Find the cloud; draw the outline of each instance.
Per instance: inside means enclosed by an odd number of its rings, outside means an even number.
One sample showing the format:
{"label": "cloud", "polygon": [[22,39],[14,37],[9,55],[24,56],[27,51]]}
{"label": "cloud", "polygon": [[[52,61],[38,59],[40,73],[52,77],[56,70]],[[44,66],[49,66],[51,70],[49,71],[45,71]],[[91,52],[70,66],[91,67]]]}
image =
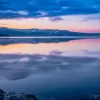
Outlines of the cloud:
{"label": "cloud", "polygon": [[9,59],[11,60],[7,59],[0,60],[0,63],[9,63],[22,62],[28,62],[29,60],[29,58],[25,57],[18,59]]}
{"label": "cloud", "polygon": [[47,60],[47,57],[42,57],[39,59],[36,60],[42,62]]}
{"label": "cloud", "polygon": [[63,18],[59,17],[53,17],[49,19],[54,22],[65,20]]}
{"label": "cloud", "polygon": [[83,22],[92,20],[93,22],[93,20],[96,21],[96,20],[99,21],[100,19],[100,13],[98,14],[93,14],[89,15],[84,18]]}
{"label": "cloud", "polygon": [[100,54],[100,51],[94,52],[96,51],[92,51],[84,50],[82,51],[88,54]]}
{"label": "cloud", "polygon": [[26,11],[17,11],[8,10],[4,11],[0,11],[0,13],[6,13],[4,14],[8,13],[17,14],[24,15],[28,15],[28,12]]}
{"label": "cloud", "polygon": [[[32,18],[45,17],[55,17],[65,15],[72,15],[89,14],[95,14],[100,13],[100,0],[41,0],[43,1],[39,0],[33,0],[35,1],[31,0],[3,0],[2,2],[1,0],[0,7],[0,18],[3,19],[8,18],[6,19],[11,18],[30,18],[34,17]],[[13,11],[11,12],[6,12],[8,11]],[[2,13],[5,12],[7,13]]]}

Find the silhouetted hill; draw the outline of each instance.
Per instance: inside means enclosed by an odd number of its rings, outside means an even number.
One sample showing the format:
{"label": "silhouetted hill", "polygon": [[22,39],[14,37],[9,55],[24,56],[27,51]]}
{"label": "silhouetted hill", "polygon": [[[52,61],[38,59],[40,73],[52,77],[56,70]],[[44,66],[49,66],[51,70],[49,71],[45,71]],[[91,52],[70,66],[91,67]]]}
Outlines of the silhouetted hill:
{"label": "silhouetted hill", "polygon": [[0,28],[0,33],[1,35],[0,36],[4,36],[2,35],[7,36],[100,36],[100,34],[92,33],[93,34],[87,33],[83,33],[73,32],[65,30],[60,30],[54,29],[56,30],[50,29],[11,29],[3,27]]}
{"label": "silhouetted hill", "polygon": [[8,34],[0,34],[0,37],[4,37],[9,36]]}
{"label": "silhouetted hill", "polygon": [[[1,30],[4,28],[0,28],[0,37],[9,36],[8,33],[7,33],[3,34],[5,33]],[[5,29],[6,29],[6,28],[5,27]]]}

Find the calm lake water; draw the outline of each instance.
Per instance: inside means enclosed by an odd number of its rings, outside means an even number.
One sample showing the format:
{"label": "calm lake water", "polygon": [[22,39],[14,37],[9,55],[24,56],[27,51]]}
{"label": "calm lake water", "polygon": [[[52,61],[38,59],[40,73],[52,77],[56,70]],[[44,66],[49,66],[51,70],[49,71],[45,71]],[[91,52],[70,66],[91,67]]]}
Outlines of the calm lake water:
{"label": "calm lake water", "polygon": [[48,39],[44,38],[46,39],[0,39],[0,88],[4,90],[4,91],[8,91],[12,90],[18,93],[29,93],[33,94],[40,100],[48,100],[53,97],[57,100],[66,100],[75,97],[88,96],[91,94],[96,95],[100,95],[100,39],[72,39],[64,38]]}

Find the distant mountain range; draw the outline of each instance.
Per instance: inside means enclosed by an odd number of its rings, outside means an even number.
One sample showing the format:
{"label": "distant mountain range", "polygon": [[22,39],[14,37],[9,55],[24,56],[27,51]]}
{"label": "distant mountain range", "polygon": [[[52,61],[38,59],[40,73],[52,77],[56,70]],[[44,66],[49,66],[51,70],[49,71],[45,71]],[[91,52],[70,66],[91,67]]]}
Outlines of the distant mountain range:
{"label": "distant mountain range", "polygon": [[73,32],[65,30],[60,30],[54,29],[56,30],[50,29],[13,29],[2,27],[0,29],[0,34],[1,38],[3,36],[97,36],[98,37],[99,36],[100,38],[100,34],[98,33],[91,33],[93,34],[87,33],[83,33]]}

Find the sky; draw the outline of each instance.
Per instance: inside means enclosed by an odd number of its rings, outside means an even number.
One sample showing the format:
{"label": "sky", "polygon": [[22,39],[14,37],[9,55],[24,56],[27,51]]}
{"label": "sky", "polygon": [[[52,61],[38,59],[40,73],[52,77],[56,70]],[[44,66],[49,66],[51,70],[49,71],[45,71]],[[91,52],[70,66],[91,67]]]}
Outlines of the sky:
{"label": "sky", "polygon": [[0,0],[0,27],[16,28],[21,29],[37,28],[42,29],[61,29],[79,32],[93,32],[100,33],[100,0]]}

